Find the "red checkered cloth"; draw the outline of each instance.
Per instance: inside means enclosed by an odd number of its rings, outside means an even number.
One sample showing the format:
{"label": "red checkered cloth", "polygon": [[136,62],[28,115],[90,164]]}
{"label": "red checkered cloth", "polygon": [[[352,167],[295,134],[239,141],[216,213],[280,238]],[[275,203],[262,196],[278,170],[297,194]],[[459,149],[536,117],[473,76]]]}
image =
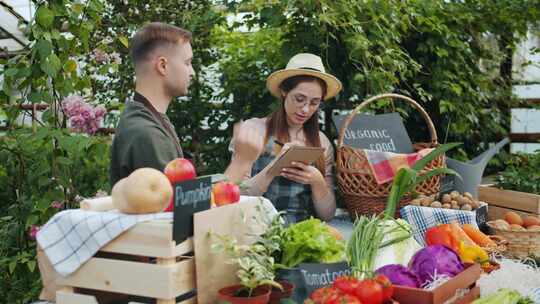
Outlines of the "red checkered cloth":
{"label": "red checkered cloth", "polygon": [[375,178],[378,184],[382,184],[392,180],[399,169],[403,167],[410,168],[419,160],[431,152],[434,148],[428,148],[417,151],[419,152],[408,154],[400,154],[389,152],[383,152],[364,149],[364,152],[368,161],[371,171]]}

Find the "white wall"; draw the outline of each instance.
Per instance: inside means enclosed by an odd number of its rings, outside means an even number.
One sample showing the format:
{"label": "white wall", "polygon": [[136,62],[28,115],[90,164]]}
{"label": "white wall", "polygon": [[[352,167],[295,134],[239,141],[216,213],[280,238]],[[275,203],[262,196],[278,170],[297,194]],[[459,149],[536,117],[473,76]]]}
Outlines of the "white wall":
{"label": "white wall", "polygon": [[[534,54],[531,51],[531,49],[536,48],[540,49],[540,30],[532,30],[529,34],[527,40],[519,44],[518,48],[514,55],[513,62],[514,60],[514,79],[518,81],[536,82],[540,82],[540,53]],[[531,60],[532,64],[522,67],[521,65]]]}

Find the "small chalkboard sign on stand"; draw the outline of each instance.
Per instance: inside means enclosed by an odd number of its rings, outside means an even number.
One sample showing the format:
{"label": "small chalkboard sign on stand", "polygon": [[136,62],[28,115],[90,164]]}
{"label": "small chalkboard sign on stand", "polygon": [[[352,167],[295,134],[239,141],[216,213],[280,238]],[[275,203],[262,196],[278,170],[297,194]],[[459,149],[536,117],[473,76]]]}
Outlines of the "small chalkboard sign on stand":
{"label": "small chalkboard sign on stand", "polygon": [[212,187],[212,176],[206,176],[174,184],[174,205],[173,228],[173,239],[179,244],[189,237],[193,235],[193,215],[194,213],[210,209],[210,203]]}
{"label": "small chalkboard sign on stand", "polygon": [[[383,152],[404,153],[413,153],[414,151],[412,143],[408,135],[402,120],[398,113],[389,113],[385,114],[372,115],[364,114],[359,114],[355,115],[345,131],[344,136],[344,144],[356,148],[374,150]],[[341,127],[348,115],[334,115],[333,120],[338,131]]]}

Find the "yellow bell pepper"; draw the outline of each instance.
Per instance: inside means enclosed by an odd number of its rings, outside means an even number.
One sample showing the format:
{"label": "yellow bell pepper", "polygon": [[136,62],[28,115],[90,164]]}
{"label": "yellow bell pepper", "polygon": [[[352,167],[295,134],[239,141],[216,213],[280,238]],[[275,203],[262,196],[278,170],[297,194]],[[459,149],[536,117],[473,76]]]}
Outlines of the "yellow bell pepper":
{"label": "yellow bell pepper", "polygon": [[489,257],[486,251],[477,245],[467,245],[461,240],[459,247],[459,255],[463,263],[478,263],[484,266],[489,265]]}

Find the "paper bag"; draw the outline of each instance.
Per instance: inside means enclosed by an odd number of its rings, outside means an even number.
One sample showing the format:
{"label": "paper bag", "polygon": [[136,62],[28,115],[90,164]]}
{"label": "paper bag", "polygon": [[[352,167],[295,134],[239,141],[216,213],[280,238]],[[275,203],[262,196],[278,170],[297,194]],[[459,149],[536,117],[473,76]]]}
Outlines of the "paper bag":
{"label": "paper bag", "polygon": [[215,253],[211,248],[213,243],[219,243],[218,239],[211,234],[228,235],[235,237],[239,244],[251,244],[254,240],[254,234],[261,234],[265,229],[264,221],[254,220],[254,216],[261,216],[258,206],[262,207],[268,217],[278,213],[268,199],[260,197],[254,197],[242,196],[239,203],[219,207],[194,214],[194,249],[196,269],[197,293],[198,304],[216,303],[219,289],[239,282],[236,276],[237,266],[227,263],[230,258],[225,252]]}

